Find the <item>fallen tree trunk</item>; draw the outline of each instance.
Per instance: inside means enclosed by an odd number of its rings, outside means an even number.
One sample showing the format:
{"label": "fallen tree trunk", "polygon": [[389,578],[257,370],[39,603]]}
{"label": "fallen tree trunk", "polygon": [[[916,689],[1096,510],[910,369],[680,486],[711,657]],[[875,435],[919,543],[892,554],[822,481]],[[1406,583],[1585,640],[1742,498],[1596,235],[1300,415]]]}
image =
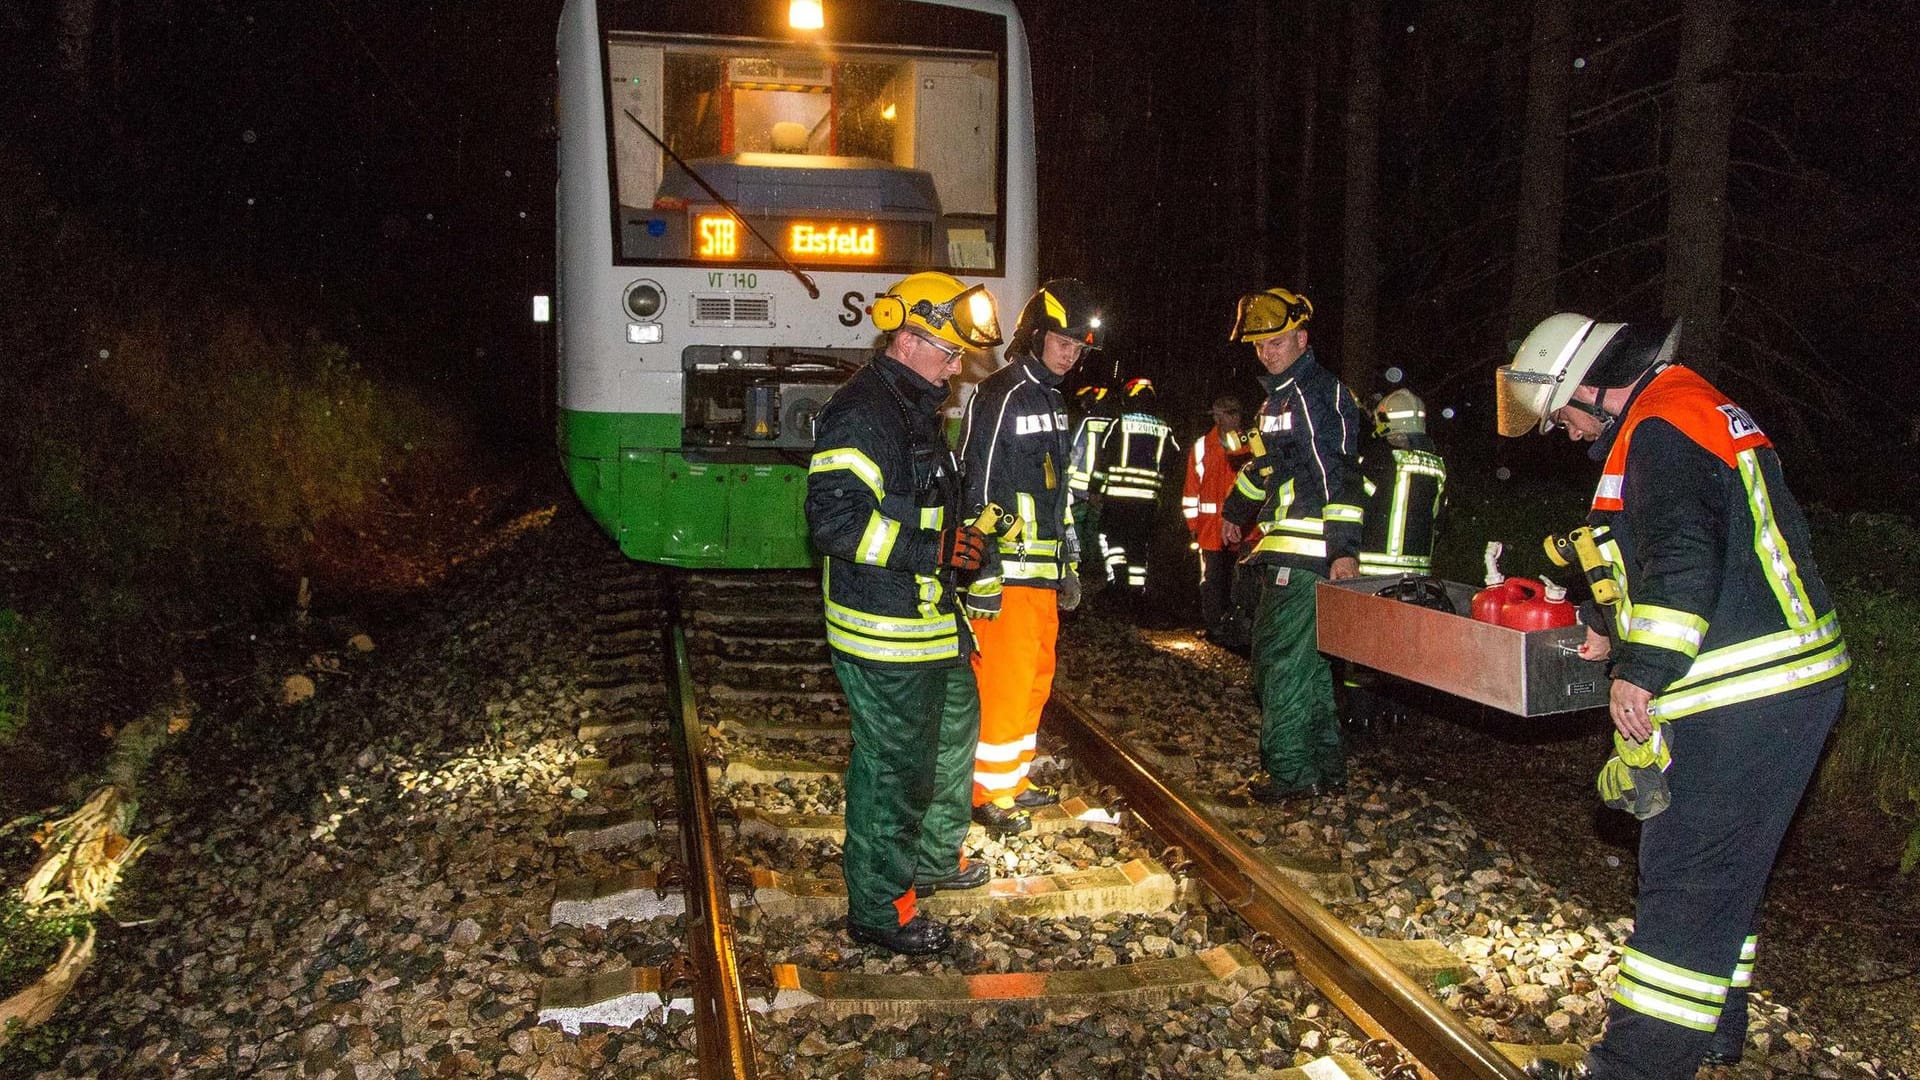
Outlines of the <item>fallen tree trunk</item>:
{"label": "fallen tree trunk", "polygon": [[89,925],[83,938],[70,938],[58,961],[35,983],[0,1002],[0,1046],[4,1046],[19,1034],[38,1025],[50,1017],[90,963],[94,954],[95,930]]}

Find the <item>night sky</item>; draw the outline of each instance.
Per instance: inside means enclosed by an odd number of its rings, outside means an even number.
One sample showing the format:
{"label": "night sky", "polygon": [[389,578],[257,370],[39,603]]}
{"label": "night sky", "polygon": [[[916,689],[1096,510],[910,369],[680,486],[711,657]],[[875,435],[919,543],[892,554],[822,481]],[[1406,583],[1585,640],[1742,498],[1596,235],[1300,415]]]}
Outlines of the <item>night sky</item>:
{"label": "night sky", "polygon": [[[551,84],[557,3],[394,5],[348,0],[311,3],[97,2],[84,87],[62,84],[55,63],[57,3],[7,14],[6,146],[31,156],[63,203],[148,254],[223,268],[239,286],[270,288],[293,278],[314,291],[313,324],[331,336],[401,333],[419,342],[401,374],[446,386],[450,399],[525,402],[538,395],[539,342],[526,318],[528,295],[551,288]],[[1194,2],[1121,5],[1065,0],[1022,5],[1033,47],[1042,206],[1042,275],[1081,275],[1111,300],[1116,331],[1106,361],[1158,380],[1177,428],[1193,430],[1214,392],[1253,393],[1251,356],[1224,341],[1238,292],[1277,283],[1306,292],[1319,307],[1315,343],[1338,363],[1344,113],[1350,48],[1344,4]],[[1835,461],[1911,435],[1920,178],[1911,4],[1848,2],[1747,4],[1737,30],[1726,277],[1728,344],[1721,357],[1770,388],[1734,394]],[[1484,414],[1490,368],[1501,361],[1526,68],[1527,6],[1484,0],[1386,4],[1382,23],[1381,304],[1376,372],[1398,365],[1433,406],[1463,410],[1442,444],[1467,457],[1499,455]],[[1576,7],[1561,305],[1620,320],[1659,316],[1665,144],[1682,3],[1624,0]],[[537,415],[522,407],[492,419],[537,429]],[[1304,176],[1298,141],[1312,131],[1313,174]]]}

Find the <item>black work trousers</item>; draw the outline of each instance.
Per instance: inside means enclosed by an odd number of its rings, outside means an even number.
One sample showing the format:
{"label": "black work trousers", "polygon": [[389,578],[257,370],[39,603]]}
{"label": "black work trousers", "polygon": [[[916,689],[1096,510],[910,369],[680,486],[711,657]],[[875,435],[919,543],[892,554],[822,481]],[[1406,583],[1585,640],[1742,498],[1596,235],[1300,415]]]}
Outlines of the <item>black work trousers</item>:
{"label": "black work trousers", "polygon": [[1813,773],[1828,732],[1844,702],[1844,681],[1836,680],[1827,689],[1782,703],[1767,698],[1683,718],[1668,725],[1673,763],[1666,776],[1673,799],[1668,809],[1643,823],[1635,929],[1628,941],[1603,1037],[1587,1057],[1594,1080],[1691,1080],[1709,1050],[1737,1055],[1745,1040],[1744,972],[1752,969],[1749,939],[1778,848]]}
{"label": "black work trousers", "polygon": [[1143,591],[1147,581],[1149,551],[1153,538],[1158,498],[1124,498],[1108,495],[1102,508],[1100,522],[1109,577],[1113,585]]}
{"label": "black work trousers", "polygon": [[1222,644],[1233,602],[1232,594],[1235,557],[1233,551],[1200,549],[1198,553],[1200,568],[1199,590],[1202,619],[1208,638],[1217,644]]}

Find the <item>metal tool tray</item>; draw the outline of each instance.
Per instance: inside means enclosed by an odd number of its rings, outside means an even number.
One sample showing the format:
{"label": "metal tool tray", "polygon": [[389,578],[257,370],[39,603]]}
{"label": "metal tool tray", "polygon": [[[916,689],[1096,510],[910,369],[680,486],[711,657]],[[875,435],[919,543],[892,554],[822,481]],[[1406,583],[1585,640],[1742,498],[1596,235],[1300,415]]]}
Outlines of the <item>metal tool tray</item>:
{"label": "metal tool tray", "polygon": [[[1401,580],[1399,574],[1320,582],[1317,587],[1317,647],[1325,653],[1520,716],[1540,716],[1606,705],[1609,688],[1603,664],[1581,659],[1575,651],[1586,635],[1582,626],[1525,632],[1374,595]],[[1456,612],[1470,612],[1475,587],[1442,581]]]}

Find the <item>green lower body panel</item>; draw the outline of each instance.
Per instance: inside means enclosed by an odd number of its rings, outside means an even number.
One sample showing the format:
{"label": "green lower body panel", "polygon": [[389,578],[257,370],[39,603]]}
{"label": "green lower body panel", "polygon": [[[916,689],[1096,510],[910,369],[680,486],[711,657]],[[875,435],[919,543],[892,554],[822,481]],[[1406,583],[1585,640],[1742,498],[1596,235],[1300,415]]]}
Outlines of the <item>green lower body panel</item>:
{"label": "green lower body panel", "polygon": [[558,446],[572,486],[588,512],[631,559],[692,568],[803,568],[818,561],[808,541],[804,513],[807,471],[804,465],[781,463],[733,463],[691,460],[679,446],[680,418],[674,414],[619,414],[562,412]]}

